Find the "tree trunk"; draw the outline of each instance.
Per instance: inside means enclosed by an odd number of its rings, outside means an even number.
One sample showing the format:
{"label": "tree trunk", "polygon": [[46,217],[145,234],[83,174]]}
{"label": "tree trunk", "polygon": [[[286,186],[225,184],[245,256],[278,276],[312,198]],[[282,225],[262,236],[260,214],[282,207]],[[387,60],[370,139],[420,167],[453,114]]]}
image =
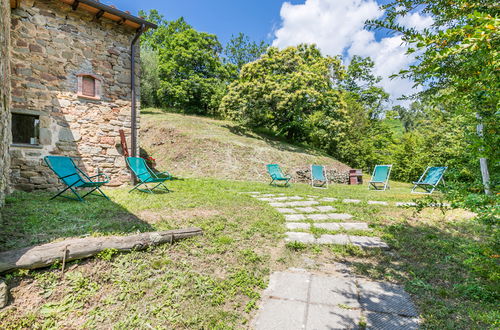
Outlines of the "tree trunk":
{"label": "tree trunk", "polygon": [[60,242],[52,243],[15,250],[8,251],[0,253],[0,273],[15,269],[33,269],[45,267],[62,260],[67,261],[90,257],[106,249],[115,249],[119,251],[124,251],[141,250],[151,246],[158,245],[164,243],[171,243],[183,239],[203,234],[200,228],[189,228],[169,231],[144,233],[128,236],[113,236],[80,238],[68,239]]}

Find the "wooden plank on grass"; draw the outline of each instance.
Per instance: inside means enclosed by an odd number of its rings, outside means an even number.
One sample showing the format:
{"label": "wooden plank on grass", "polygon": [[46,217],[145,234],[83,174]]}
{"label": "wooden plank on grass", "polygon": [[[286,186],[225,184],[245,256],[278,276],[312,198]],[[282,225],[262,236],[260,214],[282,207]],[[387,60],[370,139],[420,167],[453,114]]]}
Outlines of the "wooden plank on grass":
{"label": "wooden plank on grass", "polygon": [[202,231],[199,227],[159,232],[150,232],[127,236],[110,236],[78,238],[69,239],[59,242],[46,244],[20,249],[2,252],[0,254],[0,273],[15,269],[33,269],[45,267],[53,264],[53,263],[62,261],[64,256],[65,262],[77,259],[81,259],[91,257],[104,250],[109,249],[114,249],[118,251],[123,251],[142,250],[148,247],[166,243],[172,243],[179,240],[195,236],[202,235]]}

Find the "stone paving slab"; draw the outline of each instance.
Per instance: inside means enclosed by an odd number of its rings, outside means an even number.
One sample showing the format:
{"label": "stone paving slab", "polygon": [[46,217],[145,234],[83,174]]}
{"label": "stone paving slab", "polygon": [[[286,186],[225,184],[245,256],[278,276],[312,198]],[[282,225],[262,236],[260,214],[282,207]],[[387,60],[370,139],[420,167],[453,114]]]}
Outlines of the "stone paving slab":
{"label": "stone paving slab", "polygon": [[378,237],[358,236],[351,236],[353,235],[349,236],[351,243],[351,244],[362,247],[363,248],[374,248],[389,249],[389,246],[379,238]]}
{"label": "stone paving slab", "polygon": [[360,290],[360,302],[364,309],[375,312],[391,313],[400,315],[414,317],[418,316],[418,313],[408,294],[404,290],[402,287],[394,284],[381,282],[361,281],[358,283]]}
{"label": "stone paving slab", "polygon": [[397,330],[401,329],[408,330],[414,330],[419,329],[419,318],[415,317],[406,317],[398,315],[382,313],[370,312],[366,313],[367,329],[388,330]]}
{"label": "stone paving slab", "polygon": [[326,220],[330,219],[329,215],[327,214],[307,214],[304,216],[308,219],[315,221],[322,220]]}
{"label": "stone paving slab", "polygon": [[352,219],[352,215],[344,213],[329,213],[328,215],[329,219],[334,220],[348,220]]}
{"label": "stone paving slab", "polygon": [[307,302],[302,302],[290,300],[272,299],[267,299],[260,309],[254,325],[254,328],[258,330],[303,330],[305,321],[304,319],[306,314]]}
{"label": "stone paving slab", "polygon": [[323,244],[346,245],[350,244],[358,246],[362,248],[372,248],[389,249],[389,246],[379,238],[377,237],[359,236],[343,234],[334,234],[336,235],[325,234],[316,239],[313,234],[302,232],[286,232],[287,237],[285,239],[286,242],[297,242],[307,244]]}
{"label": "stone paving slab", "polygon": [[316,206],[316,209],[321,212],[332,212],[336,210],[334,207],[330,206]]}
{"label": "stone paving slab", "polygon": [[356,284],[353,280],[340,277],[336,277],[321,275],[312,275],[309,296],[310,296],[309,301],[311,303],[327,305],[331,305],[335,307],[339,307],[339,305],[344,305],[353,308],[360,308],[361,306],[358,300],[358,297]]}
{"label": "stone paving slab", "polygon": [[334,231],[337,230],[341,230],[342,228],[340,225],[340,223],[316,223],[315,225],[314,223],[314,227],[323,229],[328,230]]}
{"label": "stone paving slab", "polygon": [[286,222],[287,221],[293,221],[306,220],[306,219],[305,215],[301,214],[284,214]]}
{"label": "stone paving slab", "polygon": [[280,202],[270,203],[270,207],[271,206],[279,208],[286,207],[292,207],[309,206],[316,205],[320,203],[316,201],[294,201],[292,202]]}
{"label": "stone paving slab", "polygon": [[305,330],[322,330],[345,329],[359,329],[358,325],[361,319],[361,311],[357,310],[341,309],[343,308],[311,304],[308,309],[307,322],[305,326]]}
{"label": "stone paving slab", "polygon": [[316,241],[317,244],[330,244],[341,245],[345,245],[349,244],[349,239],[348,235],[344,234],[339,234],[333,235],[325,234],[320,236]]}
{"label": "stone paving slab", "polygon": [[[298,330],[305,330],[360,329],[360,321],[366,316],[367,329],[387,330],[412,329],[418,329],[419,319],[415,309],[415,315],[406,316],[397,313],[409,309],[387,309],[387,297],[393,299],[392,304],[413,305],[409,297],[400,287],[393,284],[357,279],[346,264],[336,263],[322,266],[320,271],[309,272],[305,270],[292,268],[283,272],[276,272],[271,275],[268,288],[264,291],[263,298],[258,312],[251,324],[255,329]],[[368,295],[371,306],[363,302],[369,292],[372,296]],[[393,297],[403,297],[409,300],[398,300]]]}
{"label": "stone paving slab", "polygon": [[307,244],[315,243],[317,241],[316,240],[313,235],[309,233],[297,232],[286,232],[287,237],[285,239],[286,242],[297,242]]}
{"label": "stone paving slab", "polygon": [[320,201],[325,202],[334,202],[339,200],[336,198],[330,198],[326,197],[321,199],[320,200]]}
{"label": "stone paving slab", "polygon": [[373,229],[369,228],[367,223],[355,222],[357,223],[341,223],[341,226],[346,230],[361,230],[370,231]]}
{"label": "stone paving slab", "polygon": [[283,197],[276,197],[258,198],[258,199],[262,201],[274,202],[285,201],[303,200],[304,199],[303,197],[295,196],[285,196]]}
{"label": "stone paving slab", "polygon": [[295,208],[295,210],[301,213],[311,213],[318,212],[318,209],[315,207],[297,207],[299,208]]}
{"label": "stone paving slab", "polygon": [[273,298],[276,298],[292,300],[297,300],[306,302],[308,298],[308,293],[310,284],[311,276],[310,274],[304,271],[297,271],[293,272],[289,271],[283,272],[276,272],[271,275],[268,288],[264,292],[264,294]]}
{"label": "stone paving slab", "polygon": [[343,201],[341,202],[346,203],[361,203],[361,200],[355,199],[343,199]]}
{"label": "stone paving slab", "polygon": [[372,205],[383,205],[387,206],[388,204],[388,202],[382,201],[368,201],[367,204]]}
{"label": "stone paving slab", "polygon": [[298,229],[310,229],[310,224],[308,223],[300,223],[288,222],[290,223],[286,223],[286,228],[291,230]]}
{"label": "stone paving slab", "polygon": [[276,208],[277,211],[283,214],[294,214],[298,213],[295,209],[289,208]]}
{"label": "stone paving slab", "polygon": [[285,196],[285,194],[283,193],[279,193],[275,194],[261,194],[257,197],[272,197],[281,196]]}
{"label": "stone paving slab", "polygon": [[367,223],[318,223],[313,225],[315,226],[315,227],[328,230],[342,230],[340,229],[349,230],[371,230],[371,228],[369,228]]}
{"label": "stone paving slab", "polygon": [[313,207],[312,206],[308,207],[298,207],[294,209],[301,213],[307,213],[326,212],[332,212],[336,210],[334,207],[330,206],[317,206]]}

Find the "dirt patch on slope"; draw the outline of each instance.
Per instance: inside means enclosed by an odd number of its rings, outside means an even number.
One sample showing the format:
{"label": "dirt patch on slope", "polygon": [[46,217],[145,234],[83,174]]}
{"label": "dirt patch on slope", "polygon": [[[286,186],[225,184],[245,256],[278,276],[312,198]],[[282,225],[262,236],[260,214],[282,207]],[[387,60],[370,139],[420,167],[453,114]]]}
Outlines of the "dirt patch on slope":
{"label": "dirt patch on slope", "polygon": [[178,176],[197,177],[212,177],[224,179],[252,181],[268,181],[268,176],[265,168],[265,164],[276,163],[281,165],[284,171],[290,174],[294,177],[295,182],[307,182],[309,178],[304,177],[303,173],[309,173],[310,164],[324,164],[330,172],[340,173],[340,177],[345,177],[350,167],[329,157],[322,155],[315,151],[296,146],[279,141],[249,133],[239,133],[234,127],[227,124],[223,125],[217,121],[208,119],[170,114],[166,114],[161,116],[149,115],[143,117],[140,140],[144,153],[156,159],[156,166],[158,170],[167,170]]}

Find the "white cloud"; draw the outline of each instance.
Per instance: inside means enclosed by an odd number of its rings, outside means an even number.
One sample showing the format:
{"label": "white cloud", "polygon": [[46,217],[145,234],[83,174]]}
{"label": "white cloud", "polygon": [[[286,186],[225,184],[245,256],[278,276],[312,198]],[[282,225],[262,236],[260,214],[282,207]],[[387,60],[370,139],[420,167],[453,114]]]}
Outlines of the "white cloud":
{"label": "white cloud", "polygon": [[420,15],[420,14],[415,12],[403,17],[399,17],[397,20],[397,23],[405,27],[410,28],[414,28],[418,31],[421,31],[425,29],[425,28],[429,28],[434,22],[433,18],[429,16]]}
{"label": "white cloud", "polygon": [[[286,2],[282,5],[281,11],[282,25],[275,33],[275,39],[272,45],[282,48],[303,43],[314,43],[326,54],[334,56],[340,54],[345,55],[348,61],[354,55],[359,55],[365,57],[370,56],[375,62],[375,74],[383,78],[381,84],[391,95],[392,100],[396,100],[400,96],[414,93],[411,81],[399,79],[390,79],[389,76],[406,67],[414,61],[414,57],[405,55],[407,47],[402,41],[400,36],[389,36],[376,41],[374,31],[369,31],[364,28],[366,20],[381,18],[384,14],[375,0],[305,0],[305,3],[296,5]],[[400,23],[406,26],[412,26],[420,30],[432,24],[432,19],[416,13],[409,15]]]}

